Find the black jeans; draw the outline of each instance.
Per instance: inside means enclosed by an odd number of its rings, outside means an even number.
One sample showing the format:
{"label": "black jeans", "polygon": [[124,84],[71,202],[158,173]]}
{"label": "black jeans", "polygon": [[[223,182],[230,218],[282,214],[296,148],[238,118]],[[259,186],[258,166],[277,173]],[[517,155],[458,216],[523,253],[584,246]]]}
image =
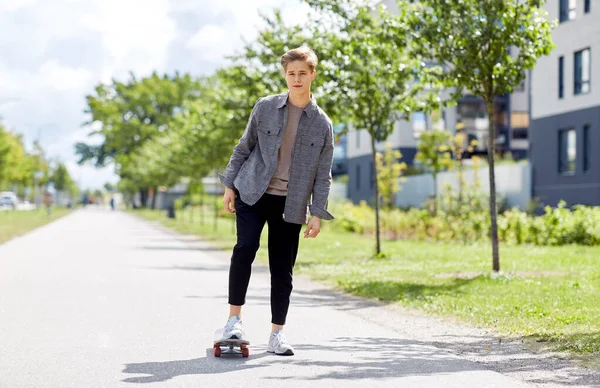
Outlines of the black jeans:
{"label": "black jeans", "polygon": [[283,216],[286,197],[264,194],[258,202],[252,206],[245,203],[237,196],[235,201],[237,234],[237,242],[233,250],[229,275],[229,304],[239,306],[244,305],[248,286],[251,274],[251,267],[260,244],[260,237],[266,221],[269,227],[268,244],[269,266],[271,276],[271,302],[272,324],[285,325],[290,299],[290,295],[292,290],[293,270],[297,255],[299,242],[299,237],[302,225],[285,222]]}

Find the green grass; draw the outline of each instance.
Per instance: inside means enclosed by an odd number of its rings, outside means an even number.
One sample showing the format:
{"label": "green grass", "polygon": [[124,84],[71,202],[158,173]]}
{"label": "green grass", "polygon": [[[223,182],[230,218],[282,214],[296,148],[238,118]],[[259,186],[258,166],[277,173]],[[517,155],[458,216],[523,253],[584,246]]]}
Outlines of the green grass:
{"label": "green grass", "polygon": [[48,216],[45,209],[26,211],[0,211],[0,244],[1,244],[13,238],[24,234],[64,216],[70,213],[71,210],[59,208],[54,208],[51,216]]}
{"label": "green grass", "polygon": [[[594,356],[600,354],[600,247],[568,246],[559,247],[501,246],[501,274],[493,274],[491,270],[491,250],[488,244],[469,245],[412,241],[383,241],[383,249],[392,256],[388,259],[372,259],[374,240],[359,235],[331,230],[324,221],[323,231],[317,239],[302,239],[295,272],[310,275],[313,279],[327,283],[352,294],[414,308],[436,316],[455,317],[480,327],[492,328],[502,335],[525,338],[529,343],[540,343],[553,349]],[[218,230],[214,230],[212,214],[206,213],[204,225],[200,224],[199,212],[194,214],[192,223],[191,212],[178,212],[179,220],[167,220],[163,212],[138,211],[134,213],[158,221],[181,232],[201,235],[225,249],[231,249],[235,243],[232,218],[218,218]],[[266,232],[257,259],[266,264]]]}

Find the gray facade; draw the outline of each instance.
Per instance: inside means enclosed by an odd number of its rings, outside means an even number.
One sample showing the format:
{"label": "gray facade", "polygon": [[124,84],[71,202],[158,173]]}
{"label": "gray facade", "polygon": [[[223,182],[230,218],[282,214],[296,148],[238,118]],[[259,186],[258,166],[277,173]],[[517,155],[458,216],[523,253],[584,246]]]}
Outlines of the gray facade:
{"label": "gray facade", "polygon": [[[530,153],[531,157],[533,186],[533,197],[538,199],[545,205],[556,206],[560,200],[566,201],[568,206],[577,204],[594,205],[600,205],[600,155],[597,151],[600,147],[600,106],[579,110],[533,120],[530,131],[531,145]],[[560,131],[570,130],[575,129],[575,146],[574,171],[560,172]],[[587,136],[583,135],[585,126],[589,127]]]}
{"label": "gray facade", "polygon": [[[358,203],[362,200],[372,203],[375,191],[374,189],[373,162],[372,155],[368,154],[347,159],[348,175],[348,186],[347,190],[348,198],[354,203]],[[408,165],[413,165],[414,160],[417,150],[413,147],[403,147],[397,148],[402,154],[401,160]]]}
{"label": "gray facade", "polygon": [[600,7],[598,2],[589,3],[591,7],[586,6],[585,0],[572,0],[568,2],[557,0],[547,0],[545,7],[551,20],[559,20],[559,24],[552,32],[552,39],[556,47],[549,55],[540,58],[532,72],[531,89],[530,161],[532,165],[532,195],[546,205],[555,206],[561,200],[566,201],[569,207],[578,204],[600,205],[600,156],[597,152],[600,146],[600,75],[598,64],[600,60],[600,24],[598,18]]}

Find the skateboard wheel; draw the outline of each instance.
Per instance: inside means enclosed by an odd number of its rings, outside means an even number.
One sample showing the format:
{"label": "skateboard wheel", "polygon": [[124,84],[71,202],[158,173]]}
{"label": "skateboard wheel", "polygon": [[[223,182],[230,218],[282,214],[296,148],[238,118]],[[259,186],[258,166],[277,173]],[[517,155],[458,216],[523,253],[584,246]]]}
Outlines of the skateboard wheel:
{"label": "skateboard wheel", "polygon": [[245,358],[249,357],[249,349],[246,347],[245,347],[241,349],[242,351],[242,356]]}
{"label": "skateboard wheel", "polygon": [[215,345],[214,348],[214,356],[216,357],[220,357],[221,355],[221,349],[220,347]]}

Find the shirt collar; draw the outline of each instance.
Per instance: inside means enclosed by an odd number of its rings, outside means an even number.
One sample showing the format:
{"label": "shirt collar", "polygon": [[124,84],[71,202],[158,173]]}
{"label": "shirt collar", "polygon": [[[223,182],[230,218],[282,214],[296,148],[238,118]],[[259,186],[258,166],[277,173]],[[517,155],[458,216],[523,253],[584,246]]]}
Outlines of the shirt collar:
{"label": "shirt collar", "polygon": [[[304,110],[309,118],[312,118],[314,114],[317,110],[317,106],[316,99],[313,94],[311,92],[309,104],[304,108]],[[279,95],[279,99],[278,108],[282,108],[287,105],[288,98],[289,94],[289,90]]]}

